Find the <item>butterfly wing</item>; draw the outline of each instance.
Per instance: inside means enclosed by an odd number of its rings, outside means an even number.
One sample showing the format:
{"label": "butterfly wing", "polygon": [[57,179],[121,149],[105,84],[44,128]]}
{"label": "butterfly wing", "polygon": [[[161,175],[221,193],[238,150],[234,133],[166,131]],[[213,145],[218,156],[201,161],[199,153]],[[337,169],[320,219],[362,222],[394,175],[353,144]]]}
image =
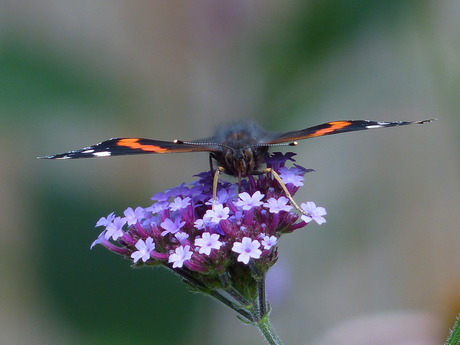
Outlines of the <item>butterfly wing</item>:
{"label": "butterfly wing", "polygon": [[216,148],[211,145],[203,144],[198,144],[184,143],[181,141],[176,140],[171,142],[140,138],[113,138],[91,146],[77,150],[76,150],[54,155],[39,157],[41,159],[70,159],[85,158],[104,157],[124,155],[162,153],[201,152],[199,151],[215,152]]}
{"label": "butterfly wing", "polygon": [[403,121],[389,122],[385,122],[365,120],[346,120],[329,122],[297,131],[275,134],[264,143],[269,145],[285,143],[289,142],[327,135],[371,129],[385,128],[388,127],[401,126],[413,124],[421,124],[434,121],[436,119],[425,120],[408,122]]}

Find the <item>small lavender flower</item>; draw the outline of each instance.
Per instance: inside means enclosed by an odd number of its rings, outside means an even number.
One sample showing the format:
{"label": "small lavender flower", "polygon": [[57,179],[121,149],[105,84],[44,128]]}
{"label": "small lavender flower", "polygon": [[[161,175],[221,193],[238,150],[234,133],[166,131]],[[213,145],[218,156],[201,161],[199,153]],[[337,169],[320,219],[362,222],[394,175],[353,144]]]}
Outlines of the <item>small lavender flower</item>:
{"label": "small lavender flower", "polygon": [[321,216],[328,214],[326,213],[325,207],[317,207],[315,203],[313,202],[306,202],[308,203],[303,203],[302,202],[301,207],[308,215],[303,215],[301,218],[307,223],[308,223],[312,220],[316,221],[319,225],[320,225],[326,222],[325,218]]}
{"label": "small lavender flower", "polygon": [[131,256],[135,264],[140,258],[144,262],[146,262],[149,258],[150,260],[150,251],[154,250],[155,248],[155,243],[153,242],[153,238],[149,237],[145,240],[145,243],[143,239],[139,239],[135,245],[136,249],[138,249],[138,250],[132,253]]}
{"label": "small lavender flower", "polygon": [[185,261],[190,260],[192,256],[192,252],[189,245],[184,246],[180,246],[175,249],[175,252],[170,255],[168,261],[169,263],[173,263],[172,268],[180,268],[183,266]]}
{"label": "small lavender flower", "polygon": [[261,238],[262,238],[261,244],[263,245],[264,249],[268,250],[275,246],[277,243],[277,238],[274,236],[263,236],[262,234]]}
{"label": "small lavender flower", "polygon": [[284,211],[289,212],[292,208],[292,206],[288,205],[289,199],[285,197],[281,197],[277,199],[273,198],[268,199],[266,203],[263,204],[263,206],[269,209],[269,212],[278,214],[279,212]]}
{"label": "small lavender flower", "polygon": [[239,200],[235,202],[235,205],[242,208],[244,210],[249,210],[255,207],[261,206],[264,203],[261,201],[264,197],[265,196],[259,192],[261,191],[256,191],[252,196],[245,192],[239,194]]}
{"label": "small lavender flower", "polygon": [[101,217],[97,223],[96,222],[96,227],[100,226],[104,226],[105,227],[113,221],[115,217],[115,213],[113,212],[106,217]]}
{"label": "small lavender flower", "polygon": [[251,258],[255,259],[259,259],[262,253],[262,252],[259,248],[261,244],[258,240],[253,240],[249,237],[243,237],[242,242],[234,242],[232,249],[235,253],[241,254],[237,257],[237,261],[247,264]]}
{"label": "small lavender flower", "polygon": [[225,207],[221,204],[216,204],[213,208],[206,211],[206,213],[202,219],[207,220],[212,223],[219,224],[220,221],[223,220],[227,219],[229,217],[230,209],[227,207]]}
{"label": "small lavender flower", "polygon": [[144,209],[141,207],[136,207],[135,211],[134,209],[130,207],[128,207],[124,212],[126,223],[127,221],[127,225],[133,225],[137,223],[138,219],[142,218],[142,217],[144,213]]}
{"label": "small lavender flower", "polygon": [[[119,237],[122,237],[124,233],[123,230],[124,225],[126,224],[126,220],[123,218],[119,217],[115,217],[112,222],[108,223],[105,230],[105,238],[108,239],[112,238],[115,242]],[[109,215],[108,219],[111,216]]]}
{"label": "small lavender flower", "polygon": [[208,232],[204,232],[201,238],[196,238],[195,241],[195,246],[200,247],[198,253],[201,254],[210,255],[212,249],[218,249],[222,246],[222,242],[218,240],[220,236],[219,234],[211,234]]}
{"label": "small lavender flower", "polygon": [[299,170],[297,167],[289,168],[283,167],[279,169],[279,174],[281,178],[285,184],[291,184],[297,187],[303,186],[303,184],[304,176],[299,174]]}
{"label": "small lavender flower", "polygon": [[181,244],[186,242],[188,240],[189,236],[190,235],[184,232],[180,232],[180,231],[176,233],[175,232],[174,236]]}
{"label": "small lavender flower", "polygon": [[191,198],[190,197],[186,197],[183,199],[179,197],[176,197],[174,200],[169,206],[171,210],[172,211],[176,211],[185,208],[189,205],[190,205]]}
{"label": "small lavender flower", "polygon": [[160,226],[164,229],[165,229],[162,233],[161,231],[161,236],[165,236],[169,233],[174,234],[180,230],[185,224],[186,223],[179,218],[175,218],[173,222],[170,218],[166,218],[163,222],[160,223]]}

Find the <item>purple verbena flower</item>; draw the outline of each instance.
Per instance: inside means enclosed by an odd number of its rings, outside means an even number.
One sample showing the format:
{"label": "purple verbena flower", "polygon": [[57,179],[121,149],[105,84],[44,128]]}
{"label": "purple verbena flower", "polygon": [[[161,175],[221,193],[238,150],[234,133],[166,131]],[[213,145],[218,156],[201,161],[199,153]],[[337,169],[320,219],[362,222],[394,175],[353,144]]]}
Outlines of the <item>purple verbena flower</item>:
{"label": "purple verbena flower", "polygon": [[197,219],[194,223],[194,227],[199,230],[201,230],[205,228],[206,224],[204,220],[205,219]]}
{"label": "purple verbena flower", "polygon": [[113,212],[106,217],[101,217],[97,223],[96,222],[96,227],[103,226],[105,227],[113,221],[115,217],[115,213]]}
{"label": "purple verbena flower", "polygon": [[155,248],[155,244],[153,238],[149,237],[145,240],[139,239],[135,245],[136,249],[139,249],[133,253],[132,252],[131,257],[135,263],[141,259],[144,263],[145,262],[149,259],[150,259],[150,251],[154,250]]}
{"label": "purple verbena flower", "polygon": [[176,211],[185,208],[189,205],[190,205],[191,198],[190,197],[186,197],[183,199],[180,197],[176,197],[172,203],[171,202],[169,206],[171,210],[172,211]]}
{"label": "purple verbena flower", "polygon": [[218,240],[220,236],[219,234],[211,234],[208,232],[204,232],[201,237],[202,238],[196,238],[195,241],[195,246],[200,247],[199,249],[199,253],[202,254],[210,255],[212,249],[218,249],[222,246],[222,242]]}
{"label": "purple verbena flower", "polygon": [[180,220],[180,218],[176,218],[173,222],[170,218],[167,218],[159,225],[164,229],[166,230],[161,233],[161,236],[165,236],[169,233],[174,234],[180,230],[185,224],[185,222]]}
{"label": "purple verbena flower", "polygon": [[262,253],[262,252],[259,248],[261,244],[258,240],[253,240],[248,237],[243,237],[242,242],[234,242],[232,249],[236,253],[240,254],[237,259],[237,261],[247,264],[251,258],[259,259]]}
{"label": "purple verbena flower", "polygon": [[181,268],[184,264],[184,262],[191,259],[192,255],[192,253],[189,245],[184,246],[186,247],[180,246],[175,249],[175,252],[170,255],[168,261],[169,263],[173,263],[172,267],[175,268]]}
{"label": "purple verbena flower", "polygon": [[263,236],[262,239],[261,244],[263,245],[264,249],[268,250],[275,246],[277,243],[277,238],[274,236]]}
{"label": "purple verbena flower", "polygon": [[189,237],[189,234],[188,234],[184,232],[178,231],[180,232],[176,232],[174,236],[180,243],[184,243]]}
{"label": "purple verbena flower", "polygon": [[261,191],[256,191],[252,196],[245,192],[239,194],[239,200],[235,202],[235,205],[242,208],[244,210],[249,210],[253,208],[254,207],[260,206],[264,203],[260,201],[264,198],[264,195],[259,192]]}
{"label": "purple verbena flower", "polygon": [[317,207],[315,203],[313,202],[306,202],[308,203],[303,203],[302,202],[301,207],[308,215],[302,215],[301,218],[303,220],[307,223],[313,220],[317,222],[320,225],[326,222],[325,218],[321,216],[323,216],[327,214],[325,208],[323,207]]}
{"label": "purple verbena flower", "polygon": [[169,203],[166,201],[160,201],[158,202],[157,202],[152,205],[151,206],[144,209],[146,212],[150,212],[154,214],[157,213],[159,213],[169,208]]}
{"label": "purple verbena flower", "polygon": [[267,166],[277,171],[279,171],[280,168],[285,166],[286,162],[289,161],[295,162],[295,159],[291,158],[296,155],[295,153],[291,152],[284,153],[278,152],[274,152],[268,157],[266,159]]}
{"label": "purple verbena flower", "polygon": [[105,238],[108,239],[112,238],[115,241],[124,234],[123,229],[123,228],[126,223],[125,219],[120,217],[115,217],[112,222],[109,223],[106,227],[105,234]]}
{"label": "purple verbena flower", "polygon": [[203,218],[206,222],[206,220],[212,223],[218,224],[221,220],[226,220],[229,216],[230,211],[229,207],[225,207],[221,204],[215,204],[214,207],[206,211],[206,213]]}
{"label": "purple verbena flower", "polygon": [[297,167],[289,168],[283,167],[279,169],[279,174],[281,178],[285,184],[291,184],[297,187],[303,186],[303,182],[304,178],[302,175],[304,174],[304,171],[300,171]]}
{"label": "purple verbena flower", "polygon": [[270,213],[276,213],[276,214],[282,211],[289,212],[292,208],[292,206],[288,205],[289,199],[283,196],[277,199],[273,198],[268,199],[266,203],[263,204],[264,207],[268,208]]}
{"label": "purple verbena flower", "polygon": [[135,211],[132,207],[128,207],[124,212],[125,218],[127,225],[131,225],[135,224],[139,221],[141,221],[144,217],[144,209],[141,207],[136,207]]}

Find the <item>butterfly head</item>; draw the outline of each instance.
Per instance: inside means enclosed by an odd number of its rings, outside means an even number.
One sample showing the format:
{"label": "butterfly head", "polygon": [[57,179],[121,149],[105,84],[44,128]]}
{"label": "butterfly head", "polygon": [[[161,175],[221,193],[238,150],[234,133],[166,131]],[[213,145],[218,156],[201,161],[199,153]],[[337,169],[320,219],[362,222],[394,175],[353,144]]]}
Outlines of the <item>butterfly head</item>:
{"label": "butterfly head", "polygon": [[249,146],[244,148],[240,148],[224,147],[220,153],[213,153],[213,157],[224,170],[225,173],[240,178],[253,174],[264,160],[266,149],[263,154],[259,148]]}

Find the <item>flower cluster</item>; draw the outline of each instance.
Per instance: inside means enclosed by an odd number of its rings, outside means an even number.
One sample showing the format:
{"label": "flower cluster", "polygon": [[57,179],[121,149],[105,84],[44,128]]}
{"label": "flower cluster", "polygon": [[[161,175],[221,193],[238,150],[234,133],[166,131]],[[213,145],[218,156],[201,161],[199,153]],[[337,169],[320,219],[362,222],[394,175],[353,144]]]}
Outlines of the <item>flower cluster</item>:
{"label": "flower cluster", "polygon": [[[323,207],[318,207],[312,202],[302,203],[301,207],[305,214],[300,214],[291,206],[286,194],[270,172],[248,177],[239,184],[231,183],[219,179],[215,201],[213,197],[213,177],[211,171],[198,174],[198,180],[189,184],[183,184],[153,196],[154,204],[148,207],[127,208],[122,216],[117,216],[113,213],[100,219],[96,225],[105,228],[93,245],[100,244],[113,252],[120,254],[129,259],[136,265],[161,265],[173,270],[180,275],[193,287],[200,290],[219,288],[225,289],[229,284],[240,290],[244,290],[244,286],[238,286],[242,276],[249,272],[249,277],[255,273],[263,275],[277,260],[277,243],[280,236],[305,226],[313,220],[322,225],[326,212]],[[276,153],[267,158],[267,166],[277,172],[292,195],[303,185],[304,175],[308,170],[296,165],[290,168],[285,166],[287,161],[294,161],[292,153],[282,154]]]}

